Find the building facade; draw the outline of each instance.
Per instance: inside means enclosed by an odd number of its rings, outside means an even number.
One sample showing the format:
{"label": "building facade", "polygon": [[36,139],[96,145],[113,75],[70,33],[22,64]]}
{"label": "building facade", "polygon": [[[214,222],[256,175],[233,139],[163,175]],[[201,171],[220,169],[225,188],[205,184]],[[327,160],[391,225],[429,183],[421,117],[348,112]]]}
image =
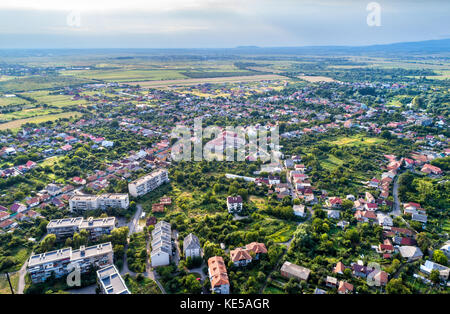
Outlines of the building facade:
{"label": "building facade", "polygon": [[127,209],[129,206],[129,198],[128,194],[105,194],[101,195],[76,195],[72,196],[69,200],[69,205],[70,211],[74,211],[83,212],[88,210],[92,210],[112,208],[118,208]]}
{"label": "building facade", "polygon": [[101,236],[106,234],[110,234],[112,230],[116,227],[116,217],[96,218],[90,217],[87,219],[83,219],[83,217],[78,217],[76,218],[68,218],[52,220],[48,223],[47,228],[47,233],[55,234],[58,240],[73,236],[75,232],[79,232],[82,230],[87,230],[90,236],[90,240],[98,240]]}
{"label": "building facade", "polygon": [[27,271],[30,275],[33,283],[40,283],[44,282],[53,275],[57,278],[63,277],[76,269],[80,269],[80,273],[85,273],[92,268],[102,267],[113,264],[113,251],[112,244],[110,242],[88,247],[81,246],[79,250],[72,250],[72,248],[65,248],[40,254],[32,255],[29,259],[27,267]]}
{"label": "building facade", "polygon": [[128,185],[129,193],[134,197],[139,197],[144,195],[154,190],[161,185],[165,183],[169,182],[168,171],[164,169],[159,169],[136,180],[129,183]]}
{"label": "building facade", "polygon": [[131,294],[126,285],[125,282],[121,276],[115,265],[110,265],[105,267],[98,270],[97,273],[97,282],[102,294]]}
{"label": "building facade", "polygon": [[152,240],[151,244],[152,248],[151,255],[151,261],[152,267],[163,266],[169,265],[172,255],[171,229],[171,225],[165,221],[161,221],[156,224],[154,229],[152,232]]}

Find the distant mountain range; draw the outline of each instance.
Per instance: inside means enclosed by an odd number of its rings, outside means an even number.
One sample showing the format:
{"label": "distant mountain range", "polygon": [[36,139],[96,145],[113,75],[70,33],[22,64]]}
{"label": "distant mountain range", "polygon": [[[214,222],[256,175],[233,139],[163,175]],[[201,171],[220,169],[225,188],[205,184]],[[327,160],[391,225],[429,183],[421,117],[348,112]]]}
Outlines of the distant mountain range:
{"label": "distant mountain range", "polygon": [[388,44],[361,46],[312,46],[290,47],[271,47],[241,46],[234,48],[205,48],[189,49],[185,48],[171,49],[166,48],[156,49],[137,48],[123,49],[12,49],[0,50],[0,56],[12,56],[16,57],[31,56],[57,56],[85,54],[115,54],[123,57],[151,55],[157,56],[182,55],[198,55],[205,56],[218,55],[222,56],[233,55],[333,55],[357,55],[380,56],[395,56],[406,55],[410,56],[431,55],[437,55],[445,57],[450,57],[450,39],[444,39],[440,40],[432,40],[413,42],[405,42]]}
{"label": "distant mountain range", "polygon": [[238,47],[234,49],[242,53],[271,54],[353,54],[370,54],[370,55],[379,53],[388,54],[450,54],[450,39],[443,39],[441,40],[432,40],[413,42],[406,42],[387,44],[360,46],[314,46],[292,47]]}

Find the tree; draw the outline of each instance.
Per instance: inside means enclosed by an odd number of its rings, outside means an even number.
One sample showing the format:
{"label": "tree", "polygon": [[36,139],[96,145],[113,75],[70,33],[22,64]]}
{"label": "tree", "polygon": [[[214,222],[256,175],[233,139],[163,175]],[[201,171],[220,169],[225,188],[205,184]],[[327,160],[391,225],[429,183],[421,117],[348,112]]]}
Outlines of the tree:
{"label": "tree", "polygon": [[345,238],[350,241],[354,244],[356,244],[360,242],[360,236],[357,230],[355,229],[348,229],[345,234]]}
{"label": "tree", "polygon": [[247,189],[241,188],[240,190],[239,188],[237,193],[242,197],[243,201],[247,201],[248,199],[248,193]]}
{"label": "tree", "polygon": [[386,292],[389,294],[409,294],[411,293],[408,287],[405,286],[401,278],[394,278],[390,280],[386,286]]}
{"label": "tree", "polygon": [[433,283],[438,284],[440,283],[440,274],[438,270],[434,269],[433,269],[430,274],[430,279]]}
{"label": "tree", "polygon": [[426,253],[431,245],[431,241],[426,232],[421,232],[417,234],[416,239],[418,245],[422,252]]}
{"label": "tree", "polygon": [[433,259],[435,262],[444,266],[447,266],[448,262],[448,259],[446,255],[440,250],[435,250],[433,253]]}
{"label": "tree", "polygon": [[41,251],[44,252],[50,251],[53,249],[54,245],[56,242],[56,235],[54,234],[48,234],[42,241],[40,245]]}
{"label": "tree", "polygon": [[348,210],[352,209],[353,205],[353,202],[347,199],[344,199],[342,202],[342,207],[344,210]]}

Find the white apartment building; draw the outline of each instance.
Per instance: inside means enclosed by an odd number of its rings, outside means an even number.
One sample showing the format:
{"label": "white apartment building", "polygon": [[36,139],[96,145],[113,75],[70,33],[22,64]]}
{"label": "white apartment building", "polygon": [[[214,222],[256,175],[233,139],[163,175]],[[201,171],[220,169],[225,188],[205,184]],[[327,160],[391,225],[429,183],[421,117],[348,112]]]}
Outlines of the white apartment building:
{"label": "white apartment building", "polygon": [[152,249],[151,254],[151,259],[152,267],[162,266],[169,265],[172,254],[171,232],[171,228],[170,224],[164,221],[159,221],[155,226],[155,228],[152,232],[152,240],[151,245]]}
{"label": "white apartment building", "polygon": [[169,181],[168,175],[168,171],[164,169],[159,169],[138,179],[129,183],[128,185],[129,193],[134,197],[139,197],[148,193],[152,191],[161,185]]}
{"label": "white apartment building", "polygon": [[126,285],[125,282],[121,276],[115,265],[109,265],[97,271],[97,281],[102,293],[105,294],[131,294]]}
{"label": "white apartment building", "polygon": [[83,211],[100,209],[113,208],[120,208],[127,209],[129,206],[129,198],[128,194],[104,194],[102,195],[74,195],[69,199],[69,203],[70,211]]}
{"label": "white apartment building", "polygon": [[113,249],[112,244],[110,242],[88,247],[81,246],[79,250],[72,250],[72,248],[65,248],[40,254],[33,255],[28,259],[27,271],[30,275],[33,283],[38,283],[45,282],[53,273],[57,279],[68,274],[78,268],[81,273],[85,273],[91,269],[91,267],[102,267],[113,264]]}
{"label": "white apartment building", "polygon": [[110,234],[116,225],[116,217],[96,218],[90,217],[87,219],[83,219],[83,217],[77,217],[75,218],[68,218],[51,220],[47,226],[47,233],[56,234],[57,239],[61,239],[73,236],[75,232],[79,232],[82,230],[88,230],[91,240],[96,240],[105,234]]}

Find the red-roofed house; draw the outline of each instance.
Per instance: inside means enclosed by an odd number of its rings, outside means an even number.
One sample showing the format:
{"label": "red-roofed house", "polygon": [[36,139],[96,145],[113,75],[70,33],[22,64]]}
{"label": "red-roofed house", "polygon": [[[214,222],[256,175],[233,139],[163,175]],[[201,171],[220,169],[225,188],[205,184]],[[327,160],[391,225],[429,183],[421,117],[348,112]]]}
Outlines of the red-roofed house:
{"label": "red-roofed house", "polygon": [[354,288],[352,284],[342,281],[340,281],[339,284],[338,290],[337,290],[339,294],[348,294],[352,293]]}
{"label": "red-roofed house", "polygon": [[441,175],[444,172],[438,167],[434,166],[430,164],[426,164],[422,167],[421,172],[423,172],[429,174]]}

